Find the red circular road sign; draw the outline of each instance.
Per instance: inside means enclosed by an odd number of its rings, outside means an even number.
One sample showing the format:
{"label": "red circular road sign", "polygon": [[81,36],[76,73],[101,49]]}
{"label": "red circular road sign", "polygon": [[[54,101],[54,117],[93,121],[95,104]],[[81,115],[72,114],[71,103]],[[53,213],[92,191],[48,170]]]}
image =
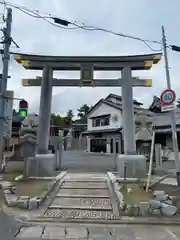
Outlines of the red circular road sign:
{"label": "red circular road sign", "polygon": [[161,94],[160,99],[163,105],[170,105],[174,102],[176,98],[176,94],[174,90],[170,89],[168,89],[164,90]]}

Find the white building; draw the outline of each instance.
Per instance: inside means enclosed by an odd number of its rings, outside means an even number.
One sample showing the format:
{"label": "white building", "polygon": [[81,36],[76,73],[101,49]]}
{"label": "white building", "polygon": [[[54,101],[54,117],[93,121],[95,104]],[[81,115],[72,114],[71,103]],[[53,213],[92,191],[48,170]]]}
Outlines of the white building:
{"label": "white building", "polygon": [[[122,110],[122,97],[114,94],[109,94],[106,98],[99,101],[92,107],[87,116],[87,122],[88,124],[87,131],[83,133],[87,135],[87,151],[91,152],[101,152],[101,151],[109,153],[115,152],[119,153],[123,153],[123,136],[122,131],[123,127]],[[142,111],[146,113],[148,110],[141,107],[143,104],[135,100],[134,101],[134,107],[135,113]]]}

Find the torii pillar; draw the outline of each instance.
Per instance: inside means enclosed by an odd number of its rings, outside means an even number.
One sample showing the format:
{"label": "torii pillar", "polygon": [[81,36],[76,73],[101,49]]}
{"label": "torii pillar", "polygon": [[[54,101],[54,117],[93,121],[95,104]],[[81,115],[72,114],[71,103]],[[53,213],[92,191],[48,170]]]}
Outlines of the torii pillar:
{"label": "torii pillar", "polygon": [[37,154],[46,154],[48,153],[49,137],[50,128],[51,112],[52,92],[52,82],[53,72],[52,68],[48,67],[44,67],[43,72],[42,80],[41,85],[40,107],[39,110],[39,123],[38,127],[37,146]]}
{"label": "torii pillar", "polygon": [[[130,81],[126,81],[125,84],[122,85],[122,103],[123,108],[122,109],[123,123],[124,139],[124,151],[125,155],[137,154],[136,153],[136,148],[135,129],[134,111],[133,100],[133,89],[131,81],[129,80]],[[126,67],[121,70],[122,78],[126,79],[130,79],[132,78],[131,73],[131,69],[128,67]]]}

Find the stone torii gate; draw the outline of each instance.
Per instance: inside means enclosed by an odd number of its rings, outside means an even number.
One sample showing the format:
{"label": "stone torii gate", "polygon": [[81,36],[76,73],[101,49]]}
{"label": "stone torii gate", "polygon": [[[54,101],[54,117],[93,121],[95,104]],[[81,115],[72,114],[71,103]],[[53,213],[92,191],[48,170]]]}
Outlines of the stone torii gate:
{"label": "stone torii gate", "polygon": [[[16,61],[24,66],[24,68],[30,70],[42,70],[43,72],[42,77],[38,77],[35,79],[22,79],[22,86],[41,86],[41,91],[38,134],[37,143],[37,155],[39,170],[36,175],[50,175],[52,170],[50,166],[54,158],[53,156],[48,154],[49,133],[51,112],[52,86],[59,86],[83,87],[81,86],[90,87],[122,87],[123,118],[124,146],[125,155],[132,155],[136,154],[135,125],[134,120],[133,97],[133,86],[142,87],[148,87],[152,86],[152,79],[140,79],[137,77],[132,77],[132,70],[149,70],[153,64],[157,64],[161,58],[160,52],[155,54],[151,54],[130,56],[50,56],[33,55],[25,54],[20,54],[16,56]],[[81,75],[80,79],[57,79],[53,78],[53,70],[64,71],[80,71]],[[115,79],[93,79],[94,71],[121,71],[121,78]],[[47,165],[45,164],[49,161]]]}

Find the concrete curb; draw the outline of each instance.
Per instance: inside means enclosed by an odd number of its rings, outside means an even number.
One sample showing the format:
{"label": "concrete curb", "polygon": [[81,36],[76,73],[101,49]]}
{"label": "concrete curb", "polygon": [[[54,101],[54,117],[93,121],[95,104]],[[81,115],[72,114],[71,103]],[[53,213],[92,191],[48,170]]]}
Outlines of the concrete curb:
{"label": "concrete curb", "polygon": [[65,223],[69,223],[96,224],[106,224],[110,225],[121,224],[140,225],[174,225],[179,226],[180,224],[180,218],[173,219],[167,218],[153,218],[155,217],[149,218],[137,217],[133,218],[129,217],[123,217],[119,219],[109,220],[98,220],[76,219],[62,220],[62,221],[58,218],[48,218],[42,217],[44,218],[30,218],[24,221],[27,221],[27,223],[58,223],[60,224]]}
{"label": "concrete curb", "polygon": [[[26,210],[33,210],[39,208],[39,207],[46,199],[49,195],[54,189],[59,181],[66,175],[66,172],[61,172],[61,173],[56,176],[57,177],[52,178],[52,182],[50,182],[48,187],[41,195],[33,197],[25,196],[17,196],[15,192],[16,192],[16,186],[10,183],[3,187],[2,185],[2,187],[4,191],[4,196],[5,202],[8,207],[15,207]],[[46,180],[48,179],[40,178]],[[35,179],[34,177],[33,179]]]}

